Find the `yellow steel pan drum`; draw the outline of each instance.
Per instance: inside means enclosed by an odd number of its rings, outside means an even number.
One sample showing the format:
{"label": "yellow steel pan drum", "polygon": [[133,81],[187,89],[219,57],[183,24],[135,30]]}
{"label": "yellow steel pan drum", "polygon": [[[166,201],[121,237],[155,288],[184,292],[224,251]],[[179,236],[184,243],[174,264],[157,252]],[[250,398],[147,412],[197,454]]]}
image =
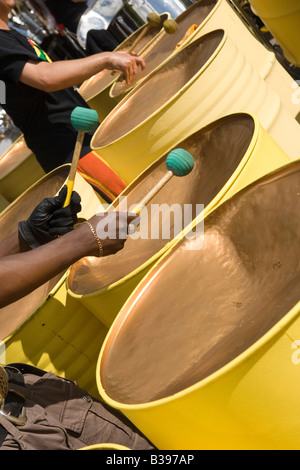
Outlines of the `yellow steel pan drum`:
{"label": "yellow steel pan drum", "polygon": [[[111,98],[109,92],[112,85],[118,78],[120,74],[114,74],[109,70],[104,70],[84,82],[79,88],[79,92],[92,109],[94,109],[98,112],[99,120],[102,121],[122,99],[122,97]],[[149,30],[138,43],[135,52],[138,53],[144,49],[146,45],[150,44],[160,31],[162,26],[157,27],[151,27]],[[115,49],[115,52],[120,51],[128,51],[134,44],[138,37],[146,27],[146,24],[132,34]],[[162,22],[169,18],[168,13],[161,15]]]}
{"label": "yellow steel pan drum", "polygon": [[20,136],[0,158],[0,195],[1,195],[10,202],[14,201],[19,196],[24,193],[27,189],[45,175],[45,173],[30,150],[28,149],[23,136]]}
{"label": "yellow steel pan drum", "polygon": [[120,410],[160,449],[206,449],[299,450],[300,416],[300,400],[298,392],[300,385],[299,315],[300,249],[300,162],[292,163],[252,184],[219,207],[204,220],[205,230],[204,236],[193,240],[183,239],[164,256],[143,280],[120,312],[107,336],[99,357],[97,372],[99,392],[106,403]]}
{"label": "yellow steel pan drum", "polygon": [[300,20],[300,6],[298,0],[287,0],[283,1],[277,0],[249,0],[249,2],[253,8],[254,12],[258,15],[268,28],[274,37],[282,48],[285,55],[288,60],[295,65],[300,66],[299,36]]}
{"label": "yellow steel pan drum", "polygon": [[103,122],[93,136],[91,146],[120,176],[126,183],[130,183],[147,167],[176,143],[211,122],[225,115],[243,111],[256,114],[262,125],[291,158],[299,157],[300,126],[283,106],[279,97],[259,76],[232,42],[224,31],[219,30],[208,34],[193,42],[156,70],[123,99]]}
{"label": "yellow steel pan drum", "polygon": [[[192,41],[207,33],[217,29],[224,29],[230,38],[266,83],[278,93],[282,101],[295,118],[300,110],[299,101],[292,100],[291,96],[295,91],[294,87],[299,88],[289,74],[279,62],[271,46],[263,44],[255,33],[255,29],[247,19],[237,1],[225,0],[201,0],[193,5],[177,18],[178,29],[175,35],[169,35],[163,31],[160,35],[161,41],[155,41],[156,45],[151,44],[142,52],[147,65],[145,70],[140,72],[135,78],[132,85],[128,86],[124,80],[114,83],[110,93],[111,97],[116,99],[124,94],[165,61],[173,54]],[[273,5],[273,0],[268,2]],[[294,5],[296,0],[293,0]]]}
{"label": "yellow steel pan drum", "polygon": [[[133,290],[157,260],[174,243],[186,226],[193,221],[204,208],[196,205],[205,205],[205,215],[228,197],[259,177],[290,161],[287,155],[281,150],[264,130],[255,117],[247,114],[239,114],[226,117],[197,132],[178,145],[192,154],[196,164],[191,174],[183,178],[173,177],[147,206],[147,210],[142,217],[138,235],[128,239],[123,250],[113,256],[99,259],[87,257],[74,264],[70,270],[68,284],[70,296],[78,299],[109,328],[116,315]],[[114,203],[109,210],[133,210],[131,207],[139,203],[167,172],[165,155],[152,165],[130,185]]]}
{"label": "yellow steel pan drum", "polygon": [[[128,86],[123,76],[111,86],[110,97],[114,99],[122,97],[126,94],[142,80],[173,55],[176,51],[177,46],[185,35],[190,27],[194,25],[199,25],[203,23],[214,8],[216,1],[208,0],[197,2],[197,3],[188,9],[176,18],[176,22],[178,26],[177,30],[174,34],[169,34],[164,30],[162,30],[157,38],[146,46],[141,54],[146,63],[146,68],[140,71],[133,79],[131,84]],[[194,33],[191,37],[192,37],[196,34]]]}
{"label": "yellow steel pan drum", "polygon": [[[92,370],[95,364],[99,350],[97,343],[103,339],[106,333],[104,326],[79,303],[68,297],[65,282],[67,274],[63,272],[33,292],[16,302],[0,310],[0,340],[6,345],[6,363],[21,362],[28,363],[78,381],[85,388],[91,389],[95,393],[96,386]],[[18,222],[27,218],[39,202],[45,197],[53,197],[62,187],[65,183],[69,173],[70,165],[65,165],[48,174],[36,183],[12,203],[0,216],[0,227],[1,239],[4,239],[17,230]],[[98,198],[92,188],[81,176],[77,174],[74,189],[80,194],[82,210],[78,217],[89,218],[97,212],[100,204]]]}

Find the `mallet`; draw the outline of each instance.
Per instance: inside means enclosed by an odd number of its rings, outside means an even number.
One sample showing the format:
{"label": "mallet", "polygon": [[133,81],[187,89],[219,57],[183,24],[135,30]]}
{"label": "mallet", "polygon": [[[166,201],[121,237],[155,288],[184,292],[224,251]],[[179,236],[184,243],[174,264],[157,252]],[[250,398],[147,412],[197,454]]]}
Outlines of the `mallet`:
{"label": "mallet", "polygon": [[71,115],[71,122],[74,129],[78,131],[78,134],[73,156],[71,167],[67,183],[67,189],[68,189],[64,207],[66,207],[70,204],[71,196],[73,191],[76,173],[84,139],[85,133],[94,130],[99,123],[98,113],[94,110],[87,108],[80,107],[76,107],[73,111]]}
{"label": "mallet", "polygon": [[163,25],[164,31],[150,44],[148,48],[145,49],[141,55],[142,58],[146,58],[158,45],[165,38],[165,34],[163,34],[164,32],[168,34],[174,34],[176,33],[178,29],[178,25],[176,21],[177,20],[169,19],[165,21],[164,21]]}
{"label": "mallet", "polygon": [[152,27],[157,27],[161,25],[162,21],[161,16],[154,12],[148,14],[147,19],[147,25],[136,39],[127,52],[129,53],[129,54],[133,52],[138,43],[144,38],[151,28]]}
{"label": "mallet", "polygon": [[[146,58],[153,50],[165,37],[164,32],[168,34],[173,34],[177,31],[178,27],[178,25],[176,21],[172,19],[171,19],[163,21],[163,25],[164,31],[161,32],[154,42],[149,45],[143,52],[139,54],[141,58]],[[146,27],[144,30],[134,43],[127,52],[132,53],[138,42],[142,39],[149,29]],[[124,77],[122,73],[119,78],[119,81],[123,81]],[[112,76],[115,76],[118,72],[114,70],[111,73]],[[158,14],[159,19],[162,20],[161,19]],[[148,27],[150,28],[152,25]]]}
{"label": "mallet", "polygon": [[168,171],[165,175],[149,192],[143,199],[131,212],[136,213],[138,216],[142,210],[165,185],[173,176],[182,177],[187,176],[193,170],[194,166],[194,159],[190,153],[183,149],[178,148],[172,151],[168,156],[166,160],[166,164]]}
{"label": "mallet", "polygon": [[[161,16],[154,12],[147,14],[147,23],[145,27],[142,32],[141,32],[133,43],[130,47],[126,52],[130,54],[134,51],[139,42],[144,38],[151,28],[152,27],[157,27],[161,25],[162,21]],[[118,73],[117,71],[113,71],[110,75],[114,76]]]}

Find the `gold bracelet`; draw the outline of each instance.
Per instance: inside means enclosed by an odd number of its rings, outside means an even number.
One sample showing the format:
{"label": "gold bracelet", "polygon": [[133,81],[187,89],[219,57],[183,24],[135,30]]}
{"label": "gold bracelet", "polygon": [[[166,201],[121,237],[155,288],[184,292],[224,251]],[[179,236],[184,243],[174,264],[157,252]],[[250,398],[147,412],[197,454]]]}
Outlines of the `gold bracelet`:
{"label": "gold bracelet", "polygon": [[100,257],[103,257],[104,253],[103,251],[103,247],[101,242],[96,232],[91,224],[87,221],[83,222],[88,225],[96,240],[99,248]]}

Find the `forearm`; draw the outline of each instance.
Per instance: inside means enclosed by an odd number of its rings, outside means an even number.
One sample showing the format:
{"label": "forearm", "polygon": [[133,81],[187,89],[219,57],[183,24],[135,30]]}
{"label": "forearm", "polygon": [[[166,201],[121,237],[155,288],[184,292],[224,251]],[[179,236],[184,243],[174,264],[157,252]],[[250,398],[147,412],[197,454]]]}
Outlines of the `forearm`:
{"label": "forearm", "polygon": [[97,245],[88,227],[89,226],[85,226],[34,250],[22,253],[9,255],[0,259],[0,281],[1,285],[0,296],[0,308],[1,308],[23,297],[39,287],[52,278],[69,268],[74,262],[83,257],[89,255],[95,255],[97,252]]}
{"label": "forearm", "polygon": [[31,249],[30,248],[24,240],[20,237],[18,232],[16,232],[7,238],[7,239],[0,241],[0,258],[11,255],[23,252],[29,251]]}
{"label": "forearm", "polygon": [[120,51],[121,52],[104,52],[80,59],[61,61],[51,63],[42,61],[41,62],[31,61],[27,62],[23,69],[20,77],[20,81],[27,85],[40,90],[48,92],[53,92],[79,85],[92,76],[105,69],[113,70],[117,70],[123,73],[126,78],[127,83],[130,84],[135,74],[138,73],[139,67],[145,69],[145,61],[140,57]]}
{"label": "forearm", "polygon": [[[86,256],[110,256],[123,249],[129,224],[136,218],[136,214],[124,214],[116,212],[107,212],[93,217],[86,223],[81,224],[78,228],[48,243],[27,252],[21,252],[21,244],[19,243],[20,252],[12,253],[18,250],[18,243],[14,235],[11,239],[3,242],[2,252],[3,256],[0,260],[0,309],[18,300],[69,268],[73,263]],[[4,251],[5,245],[10,250],[6,257]],[[101,241],[98,237],[102,235],[105,226],[105,235]]]}
{"label": "forearm", "polygon": [[20,77],[21,82],[29,86],[48,92],[52,92],[75,86],[80,84],[92,76],[109,67],[109,53],[99,53],[86,58],[64,61],[59,61],[51,63],[45,62],[34,62],[30,61],[26,64]]}

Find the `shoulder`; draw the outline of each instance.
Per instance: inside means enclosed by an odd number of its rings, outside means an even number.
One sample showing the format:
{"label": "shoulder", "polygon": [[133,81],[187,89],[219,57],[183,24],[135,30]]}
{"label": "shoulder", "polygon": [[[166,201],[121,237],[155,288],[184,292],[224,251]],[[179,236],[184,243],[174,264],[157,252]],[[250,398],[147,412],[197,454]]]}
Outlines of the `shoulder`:
{"label": "shoulder", "polygon": [[28,38],[24,36],[16,31],[8,31],[0,30],[0,53],[1,67],[8,64],[12,61],[19,61],[26,62],[29,60],[37,60],[37,54],[35,50],[34,45],[30,44]]}
{"label": "shoulder", "polygon": [[5,47],[6,44],[9,43],[13,42],[16,43],[18,42],[18,38],[19,34],[14,34],[17,33],[13,30],[6,30],[0,29],[0,35],[1,41],[0,45],[1,47]]}
{"label": "shoulder", "polygon": [[0,30],[0,52],[1,56],[6,55],[13,55],[26,52],[31,52],[31,47],[26,37],[20,34],[15,31],[9,30],[8,31],[4,30]]}

